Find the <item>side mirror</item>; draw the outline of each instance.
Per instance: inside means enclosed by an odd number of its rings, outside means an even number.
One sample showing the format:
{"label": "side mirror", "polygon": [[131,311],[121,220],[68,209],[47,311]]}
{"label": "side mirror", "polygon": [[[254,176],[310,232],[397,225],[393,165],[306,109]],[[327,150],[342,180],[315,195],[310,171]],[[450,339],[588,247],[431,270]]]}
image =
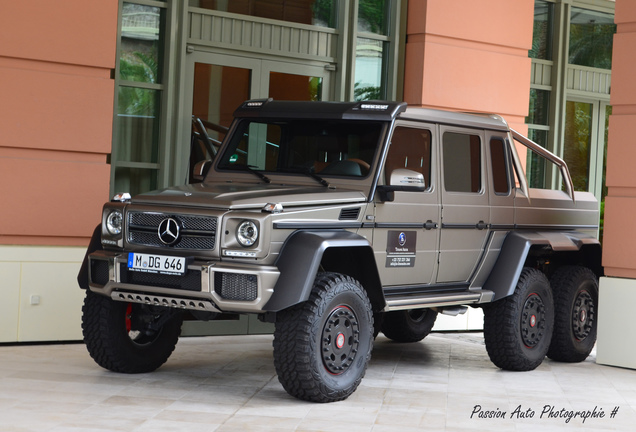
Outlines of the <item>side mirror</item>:
{"label": "side mirror", "polygon": [[203,160],[196,163],[193,169],[192,178],[199,182],[203,181],[208,172],[212,165],[212,160]]}
{"label": "side mirror", "polygon": [[376,190],[377,190],[380,200],[384,202],[389,201],[394,201],[394,191],[423,191],[427,188],[423,174],[403,168],[392,170],[389,180],[389,185],[379,185]]}
{"label": "side mirror", "polygon": [[407,169],[401,168],[393,170],[390,176],[389,185],[392,186],[401,186],[412,187],[418,190],[422,190],[426,189],[424,177],[421,173]]}

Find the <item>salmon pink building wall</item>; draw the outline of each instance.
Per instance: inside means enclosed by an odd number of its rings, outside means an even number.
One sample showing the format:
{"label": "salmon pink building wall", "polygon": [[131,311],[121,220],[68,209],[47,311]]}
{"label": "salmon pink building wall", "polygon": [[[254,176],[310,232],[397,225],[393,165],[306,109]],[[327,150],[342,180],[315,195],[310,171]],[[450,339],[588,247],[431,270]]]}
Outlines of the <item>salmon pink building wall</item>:
{"label": "salmon pink building wall", "polygon": [[0,198],[2,202],[0,213],[0,244],[43,245],[85,245],[98,221],[102,204],[108,197],[110,168],[105,159],[111,148],[114,88],[111,71],[115,66],[117,23],[117,1],[66,0],[62,3],[43,0],[5,1],[0,8]]}
{"label": "salmon pink building wall", "polygon": [[617,25],[613,48],[611,102],[613,109],[609,122],[609,128],[606,183],[608,187],[605,208],[605,223],[603,245],[603,263],[606,277],[600,280],[597,362],[636,369],[636,345],[625,335],[636,334],[636,322],[633,318],[633,311],[636,304],[636,227],[633,223],[636,212],[636,176],[633,171],[636,158],[636,146],[634,142],[634,126],[636,122],[636,91],[634,46],[636,46],[636,2],[632,0],[616,0],[615,21]]}
{"label": "salmon pink building wall", "polygon": [[616,1],[616,15],[617,33],[614,40],[611,99],[613,110],[610,118],[609,129],[606,183],[608,187],[606,202],[603,262],[607,276],[626,277],[636,280],[636,229],[632,223],[636,210],[636,177],[634,173],[634,160],[636,160],[636,147],[634,143],[634,126],[636,122],[636,81],[634,77],[636,62],[633,51],[636,44],[636,1]]}
{"label": "salmon pink building wall", "polygon": [[118,2],[114,0],[6,0],[0,4],[0,297],[0,342],[81,340],[81,311],[84,292],[77,287],[76,277],[90,237],[100,219],[102,203],[108,199],[110,174],[107,156],[111,151],[114,87],[111,71],[115,68]]}
{"label": "salmon pink building wall", "polygon": [[463,111],[490,112],[503,115],[512,127],[522,132],[526,131],[525,118],[528,114],[531,62],[528,53],[532,43],[534,0],[454,0],[450,2],[442,0],[410,0],[408,4],[407,42],[406,47],[404,100],[412,105]]}

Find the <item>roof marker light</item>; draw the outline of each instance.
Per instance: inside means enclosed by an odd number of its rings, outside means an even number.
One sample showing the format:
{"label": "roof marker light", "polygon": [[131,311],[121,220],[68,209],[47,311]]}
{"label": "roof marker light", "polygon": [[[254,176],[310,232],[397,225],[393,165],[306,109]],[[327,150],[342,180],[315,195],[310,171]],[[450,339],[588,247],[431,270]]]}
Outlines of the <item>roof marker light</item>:
{"label": "roof marker light", "polygon": [[387,110],[389,106],[388,104],[361,104],[360,108],[364,110]]}

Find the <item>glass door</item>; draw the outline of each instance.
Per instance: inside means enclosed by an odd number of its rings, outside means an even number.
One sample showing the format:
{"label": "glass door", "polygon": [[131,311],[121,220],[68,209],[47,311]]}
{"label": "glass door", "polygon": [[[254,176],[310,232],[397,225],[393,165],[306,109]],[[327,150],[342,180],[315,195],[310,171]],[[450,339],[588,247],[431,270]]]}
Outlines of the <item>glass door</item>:
{"label": "glass door", "polygon": [[330,91],[330,73],[321,67],[282,62],[262,61],[263,66],[261,87],[266,93],[266,97],[270,97],[276,100],[311,101],[315,101],[330,100],[329,89]]}
{"label": "glass door", "polygon": [[604,101],[569,98],[566,103],[566,108],[563,153],[563,158],[567,164],[572,178],[575,190],[593,192],[600,202],[602,196],[602,190],[604,186],[603,171],[604,157],[607,141],[607,129],[609,114],[612,108]]}
{"label": "glass door", "polygon": [[260,93],[260,73],[261,65],[259,60],[241,57],[199,52],[189,53],[186,71],[187,76],[183,110],[185,114],[183,129],[188,135],[182,139],[175,154],[177,161],[176,170],[181,172],[176,177],[190,183],[194,165],[199,161],[213,158],[232,121],[234,110],[245,100],[257,97]]}
{"label": "glass door", "polygon": [[[188,78],[184,100],[184,110],[186,114],[184,118],[183,130],[189,132],[189,136],[183,139],[179,149],[174,153],[177,164],[175,170],[188,172],[179,172],[176,178],[189,180],[192,169],[198,161],[213,158],[232,120],[233,111],[245,100],[270,97],[279,100],[310,101],[330,100],[330,72],[323,67],[296,63],[271,61],[252,58],[196,51],[188,55],[186,73]],[[185,155],[189,155],[189,159],[184,161]],[[188,143],[189,149],[185,148],[184,143]]]}

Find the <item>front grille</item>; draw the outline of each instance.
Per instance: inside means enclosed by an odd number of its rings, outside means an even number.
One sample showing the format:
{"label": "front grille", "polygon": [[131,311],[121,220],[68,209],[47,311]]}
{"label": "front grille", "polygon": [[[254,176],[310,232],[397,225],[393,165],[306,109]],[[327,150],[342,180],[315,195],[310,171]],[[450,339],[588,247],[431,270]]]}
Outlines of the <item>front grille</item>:
{"label": "front grille", "polygon": [[187,270],[185,274],[181,276],[177,275],[168,275],[153,273],[134,271],[130,270],[123,262],[120,266],[120,279],[122,283],[127,283],[137,285],[153,286],[157,287],[166,288],[181,289],[191,291],[201,291],[201,272],[197,270]]}
{"label": "front grille", "polygon": [[[191,250],[210,250],[215,248],[218,217],[202,216],[136,212],[132,211],[128,213],[127,221],[128,227],[128,243],[133,244],[155,247]],[[159,225],[167,218],[175,219],[178,223],[180,228],[180,233],[178,241],[171,245],[167,245],[162,242],[159,237],[158,232]]]}
{"label": "front grille", "polygon": [[[171,247],[181,249],[214,249],[215,243],[215,237],[202,236],[182,235],[180,241],[175,245]],[[129,231],[128,241],[132,244],[160,247],[170,247],[160,241],[156,232],[150,233],[152,232]]]}
{"label": "front grille", "polygon": [[216,272],[214,280],[215,292],[223,298],[227,300],[252,301],[257,298],[258,288],[257,278],[255,275],[220,272]]}
{"label": "front grille", "polygon": [[171,217],[179,220],[182,224],[183,229],[188,230],[194,230],[215,232],[217,227],[217,217],[182,215],[176,215],[157,213],[148,213],[132,211],[128,213],[130,225],[134,225],[157,228],[162,221],[166,218]]}
{"label": "front grille", "polygon": [[104,260],[93,259],[90,260],[91,278],[91,282],[102,286],[107,284],[109,280],[109,268],[108,261]]}

